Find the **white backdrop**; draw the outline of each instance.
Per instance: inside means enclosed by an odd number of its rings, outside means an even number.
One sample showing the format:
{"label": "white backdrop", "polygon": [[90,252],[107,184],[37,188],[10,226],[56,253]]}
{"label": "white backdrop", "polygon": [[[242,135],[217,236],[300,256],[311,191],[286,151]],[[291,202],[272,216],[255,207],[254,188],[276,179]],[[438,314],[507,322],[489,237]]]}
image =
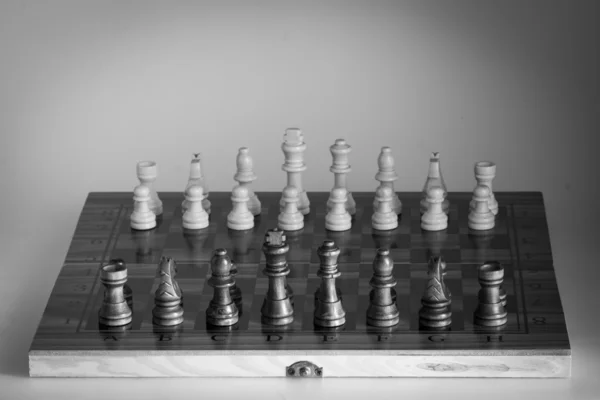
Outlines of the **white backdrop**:
{"label": "white backdrop", "polygon": [[[430,151],[441,151],[443,173],[450,191],[473,189],[473,162],[487,158],[499,164],[495,190],[537,190],[545,195],[556,267],[575,350],[579,349],[578,391],[585,387],[586,365],[597,356],[598,340],[590,332],[600,324],[582,310],[598,302],[594,290],[581,289],[598,277],[596,257],[598,215],[597,141],[599,108],[598,5],[593,1],[512,1],[193,1],[184,2],[0,1],[0,112],[2,255],[6,257],[0,308],[2,346],[0,372],[21,375],[26,374],[26,351],[68,246],[80,210],[88,191],[129,191],[136,185],[135,163],[147,158],[159,162],[158,190],[181,191],[185,187],[191,152],[202,152],[208,183],[212,191],[232,189],[237,149],[243,145],[251,148],[257,175],[256,190],[281,190],[285,184],[280,146],[285,127],[302,127],[308,145],[304,186],[309,190],[328,190],[332,183],[329,148],[336,138],[345,138],[353,147],[349,182],[351,190],[374,190],[377,155],[381,146],[392,146],[400,178],[395,185],[401,191],[420,191],[425,179]],[[551,384],[551,390],[572,390],[569,382]],[[13,378],[10,387],[41,385]]]}

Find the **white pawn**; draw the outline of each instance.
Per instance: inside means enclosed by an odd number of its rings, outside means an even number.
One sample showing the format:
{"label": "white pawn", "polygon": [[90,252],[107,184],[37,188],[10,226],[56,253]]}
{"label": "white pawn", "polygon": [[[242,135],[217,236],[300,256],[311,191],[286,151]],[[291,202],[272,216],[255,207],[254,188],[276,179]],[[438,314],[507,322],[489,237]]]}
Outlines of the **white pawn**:
{"label": "white pawn", "polygon": [[490,211],[488,203],[490,192],[489,188],[484,185],[479,185],[474,189],[473,196],[473,200],[475,203],[475,208],[469,212],[468,219],[468,227],[473,230],[488,230],[494,228],[495,222],[494,214]]}
{"label": "white pawn", "polygon": [[231,212],[227,215],[227,225],[230,229],[238,231],[252,229],[254,226],[254,217],[248,208],[249,195],[247,187],[237,185],[233,189],[231,199],[233,207]]}
{"label": "white pawn", "polygon": [[[211,203],[209,199],[208,200],[209,191],[203,172],[201,153],[194,153],[194,158],[191,160],[190,165],[189,177],[184,192],[184,197],[187,190],[190,186],[197,185],[203,187],[203,196],[202,205],[205,211],[209,214],[211,214]],[[183,200],[182,205],[182,214],[187,209],[188,205],[186,200]]]}
{"label": "white pawn", "polygon": [[[396,214],[402,214],[402,204],[394,189],[394,181],[398,179],[398,176],[395,170],[395,162],[390,147],[386,146],[382,148],[377,160],[378,166],[378,171],[374,178],[381,183],[378,187],[389,187],[392,191],[393,194],[392,199],[392,208]],[[377,200],[374,200],[373,209],[377,208]]]}
{"label": "white pawn", "polygon": [[141,184],[147,187],[150,191],[150,197],[149,206],[153,213],[157,216],[163,214],[163,207],[162,202],[159,197],[154,187],[154,183],[157,177],[158,172],[157,169],[157,164],[153,161],[142,161],[137,163],[137,176]]}
{"label": "white pawn", "polygon": [[[492,162],[488,161],[480,161],[475,163],[474,168],[475,177],[478,185],[483,185],[488,186],[490,193],[488,200],[488,205],[490,210],[494,215],[498,215],[498,203],[494,195],[492,185],[493,185],[493,181],[496,175],[496,164]],[[470,203],[470,210],[474,209],[476,205],[473,199]]]}
{"label": "white pawn", "polygon": [[244,186],[248,189],[249,197],[248,208],[254,216],[261,214],[261,203],[252,189],[250,185],[257,178],[253,171],[253,160],[249,154],[249,150],[246,146],[239,149],[236,161],[237,170],[234,176],[234,180],[238,182],[240,186]]}
{"label": "white pawn", "polygon": [[148,230],[156,227],[156,215],[151,210],[149,204],[151,198],[150,189],[144,185],[135,186],[133,199],[134,201],[134,205],[133,210],[130,216],[130,225],[133,230]]}
{"label": "white pawn", "polygon": [[444,193],[444,188],[437,186],[429,187],[426,198],[428,207],[425,213],[421,217],[421,229],[428,231],[440,231],[446,229],[448,225],[448,215],[443,211]]}
{"label": "white pawn", "polygon": [[329,198],[332,204],[330,211],[326,214],[325,221],[325,226],[327,230],[334,231],[345,231],[351,229],[351,216],[346,208],[347,198],[347,190],[344,188],[333,188]]}
{"label": "white pawn", "polygon": [[304,226],[304,218],[302,214],[298,209],[297,205],[298,201],[298,190],[292,186],[287,186],[283,189],[282,198],[285,203],[285,205],[278,217],[278,227],[283,230],[288,231],[294,231],[302,229]]}
{"label": "white pawn", "polygon": [[398,227],[398,216],[392,208],[393,198],[394,194],[391,188],[381,186],[377,188],[375,195],[375,200],[377,205],[372,216],[372,228],[378,230],[391,230]]}
{"label": "white pawn", "polygon": [[193,185],[188,187],[185,193],[185,199],[187,203],[187,207],[182,217],[182,226],[186,229],[202,229],[209,226],[209,218],[208,213],[203,209],[202,202],[204,194],[202,186]]}

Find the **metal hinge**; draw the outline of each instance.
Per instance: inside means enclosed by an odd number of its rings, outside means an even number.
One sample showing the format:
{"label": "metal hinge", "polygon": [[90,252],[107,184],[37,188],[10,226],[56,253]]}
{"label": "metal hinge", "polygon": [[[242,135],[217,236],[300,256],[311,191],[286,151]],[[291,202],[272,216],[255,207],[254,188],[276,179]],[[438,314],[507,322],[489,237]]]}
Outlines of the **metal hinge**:
{"label": "metal hinge", "polygon": [[286,376],[290,377],[309,378],[318,378],[323,377],[323,368],[319,367],[316,365],[308,361],[299,361],[286,367]]}

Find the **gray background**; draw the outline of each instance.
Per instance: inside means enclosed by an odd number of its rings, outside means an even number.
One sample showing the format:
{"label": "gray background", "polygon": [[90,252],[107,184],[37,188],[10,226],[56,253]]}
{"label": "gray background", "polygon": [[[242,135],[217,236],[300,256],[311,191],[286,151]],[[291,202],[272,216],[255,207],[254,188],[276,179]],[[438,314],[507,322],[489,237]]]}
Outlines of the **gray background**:
{"label": "gray background", "polygon": [[[597,161],[600,107],[599,72],[599,8],[598,1],[437,1],[245,1],[135,2],[47,1],[0,1],[0,147],[1,151],[0,244],[3,274],[0,285],[0,398],[100,397],[149,398],[153,396],[266,398],[347,397],[462,397],[510,398],[512,392],[531,398],[599,398],[599,340],[597,229],[599,225]],[[297,381],[275,380],[72,380],[27,378],[27,350],[64,257],[83,202],[89,191],[130,191],[136,184],[135,163],[147,158],[159,162],[158,190],[181,191],[185,186],[191,152],[202,151],[210,190],[231,190],[237,148],[249,145],[255,161],[256,189],[280,191],[285,184],[280,146],[285,127],[302,127],[308,146],[304,182],[308,191],[331,189],[329,145],[340,136],[353,145],[351,190],[375,190],[376,158],[381,146],[392,146],[400,179],[396,183],[397,191],[420,191],[426,176],[429,152],[441,151],[443,172],[450,191],[473,189],[472,164],[487,158],[499,164],[495,190],[536,190],[544,193],[558,279],[573,349],[573,377],[568,380],[446,380],[410,379]]]}

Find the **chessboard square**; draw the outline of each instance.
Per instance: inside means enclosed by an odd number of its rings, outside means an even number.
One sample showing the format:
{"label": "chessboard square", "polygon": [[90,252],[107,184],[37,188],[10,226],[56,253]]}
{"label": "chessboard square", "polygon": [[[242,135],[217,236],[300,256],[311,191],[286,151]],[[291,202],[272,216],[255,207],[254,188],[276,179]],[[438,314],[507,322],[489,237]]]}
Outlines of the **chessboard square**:
{"label": "chessboard square", "polygon": [[433,249],[454,250],[459,249],[461,245],[458,234],[453,234],[449,233],[445,230],[441,231],[422,231],[418,233],[410,235],[410,249]]}
{"label": "chessboard square", "polygon": [[292,278],[302,279],[308,277],[309,271],[309,265],[308,263],[300,262],[292,262],[287,264],[290,270],[289,274],[287,275],[287,279],[294,279]]}
{"label": "chessboard square", "polygon": [[[176,276],[177,281],[179,282],[185,279],[202,279],[206,278],[209,273],[209,264],[205,262],[201,263],[176,262],[177,269]],[[238,271],[238,275],[241,268],[237,265]]]}
{"label": "chessboard square", "polygon": [[396,249],[407,249],[411,247],[411,235],[399,233],[396,229],[391,231],[372,231],[361,235],[360,242],[360,247],[364,249],[370,249],[385,248],[393,250]]}
{"label": "chessboard square", "polygon": [[512,255],[509,249],[488,249],[484,251],[480,250],[468,249],[464,249],[460,251],[460,255],[462,262],[471,264],[472,263],[478,264],[482,264],[489,261],[497,261],[503,263],[503,264],[512,261]]}
{"label": "chessboard square", "polygon": [[[199,295],[203,294],[206,287],[206,279],[202,278],[189,278],[185,279],[176,279],[179,286],[184,296],[194,294]],[[155,286],[154,291],[158,283],[158,278],[154,286]]]}
{"label": "chessboard square", "polygon": [[460,248],[464,250],[469,249],[477,249],[483,251],[491,249],[502,250],[509,250],[511,246],[510,239],[508,235],[497,233],[493,230],[487,234],[483,233],[479,235],[474,231],[470,231],[466,234],[460,234]]}
{"label": "chessboard square", "polygon": [[291,247],[289,252],[286,257],[289,262],[305,262],[311,259],[313,250],[309,248]]}
{"label": "chessboard square", "polygon": [[304,278],[295,278],[287,279],[287,283],[292,290],[293,291],[293,295],[294,297],[298,295],[303,295],[307,293],[307,279],[303,277]]}
{"label": "chessboard square", "polygon": [[[396,248],[390,250],[390,255],[395,264],[405,264],[410,262],[410,249],[402,249]],[[373,261],[375,257],[377,252],[377,248],[363,248],[361,252],[361,256],[360,263],[369,263]]]}
{"label": "chessboard square", "polygon": [[80,295],[61,295],[51,296],[47,304],[40,322],[40,328],[43,332],[50,331],[55,331],[74,332],[78,327],[82,320],[83,311],[88,299],[88,295],[82,294]]}
{"label": "chessboard square", "polygon": [[[410,249],[410,259],[411,263],[427,263],[433,254],[432,252],[427,249]],[[459,263],[462,261],[461,254],[461,250],[457,249],[441,249],[440,254],[444,259],[448,263]]]}

